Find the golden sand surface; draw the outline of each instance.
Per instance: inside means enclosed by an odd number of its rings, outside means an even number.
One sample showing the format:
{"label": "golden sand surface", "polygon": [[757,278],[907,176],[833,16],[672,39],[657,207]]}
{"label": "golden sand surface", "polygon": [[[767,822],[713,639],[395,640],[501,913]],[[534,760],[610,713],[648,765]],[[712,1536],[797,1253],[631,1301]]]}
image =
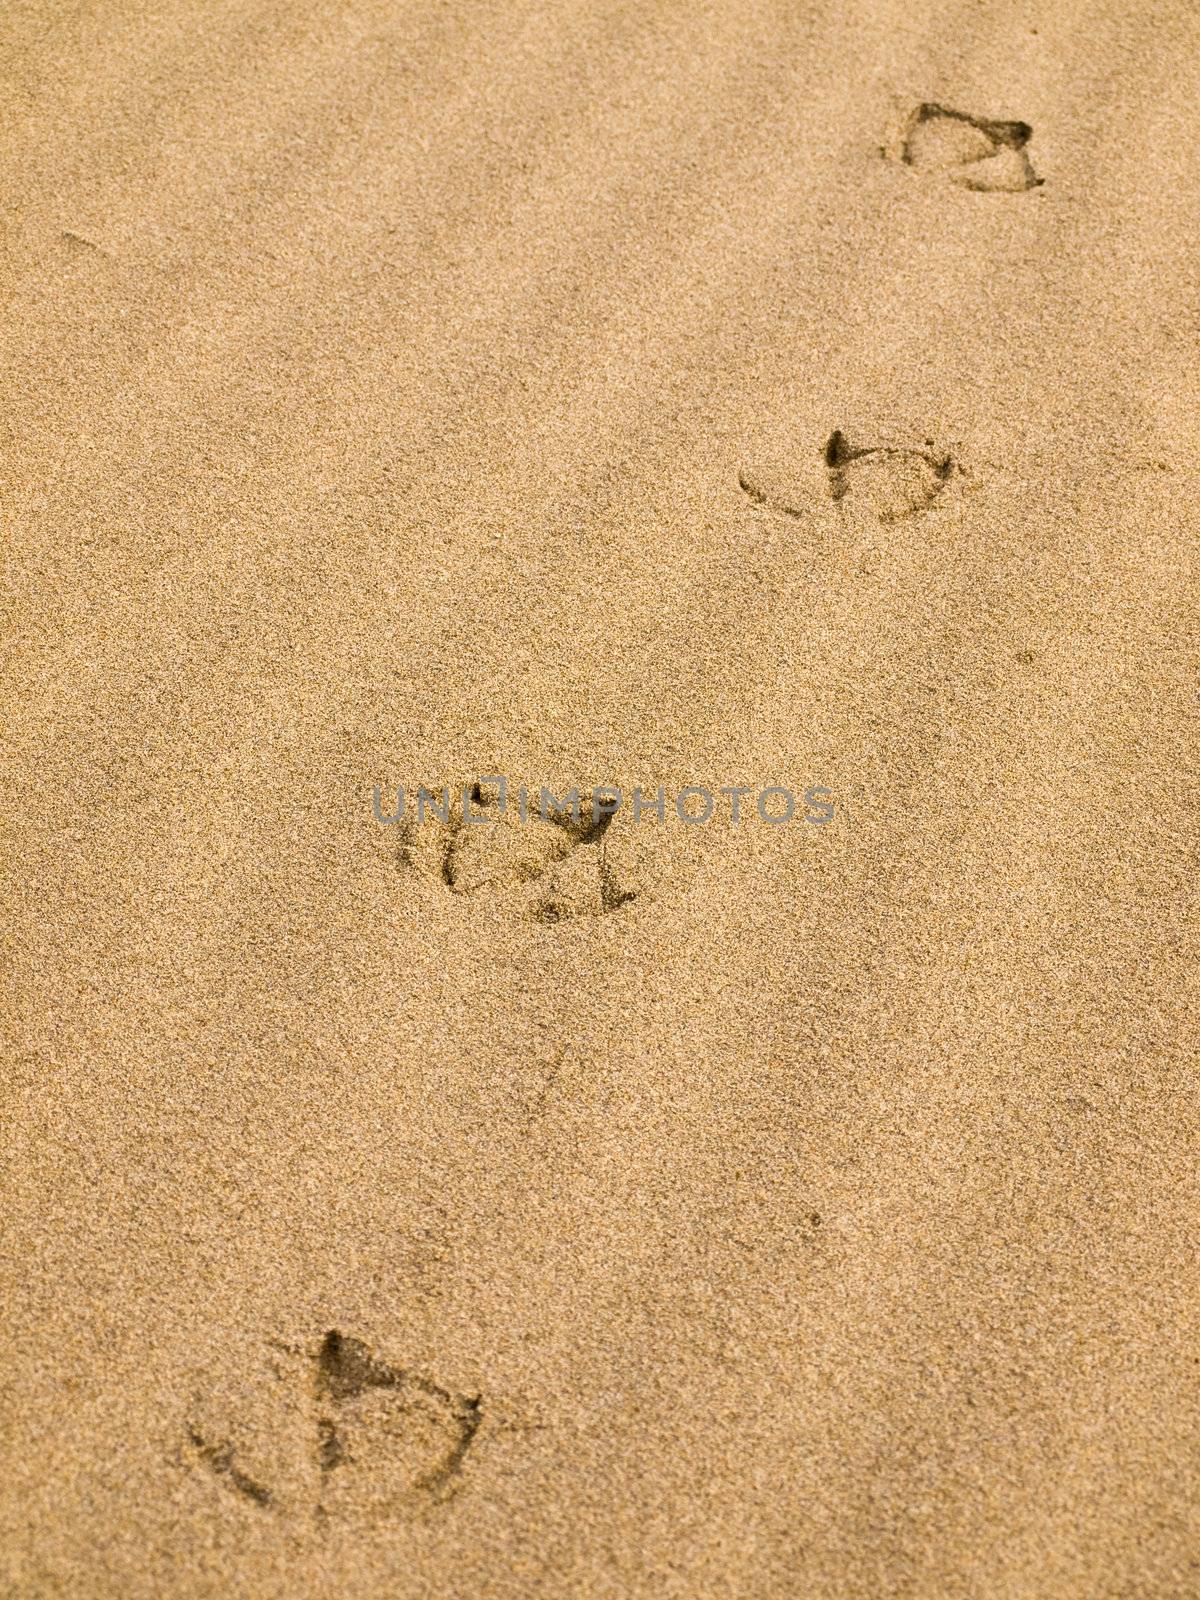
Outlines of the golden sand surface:
{"label": "golden sand surface", "polygon": [[[5,933],[1,1595],[171,1600],[634,1600],[1185,1600],[1199,1594],[1197,1184],[1200,416],[1200,12],[1191,0],[160,0],[11,0],[0,19]],[[378,823],[372,792],[488,776],[539,786],[828,788],[830,824],[616,816],[605,832],[498,819]]]}

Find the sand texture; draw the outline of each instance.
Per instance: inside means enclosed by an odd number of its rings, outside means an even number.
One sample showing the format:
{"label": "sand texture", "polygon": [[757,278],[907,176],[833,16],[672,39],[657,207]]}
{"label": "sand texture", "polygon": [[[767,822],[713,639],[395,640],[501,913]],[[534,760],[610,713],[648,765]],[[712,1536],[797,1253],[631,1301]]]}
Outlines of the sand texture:
{"label": "sand texture", "polygon": [[[9,0],[0,17],[0,503],[4,548],[3,1334],[0,1355],[0,1596],[8,1600],[1191,1600],[1200,1594],[1198,1172],[1200,721],[1200,12],[1192,0],[69,0]],[[832,823],[614,818],[609,826],[375,820],[372,792],[488,776],[531,786],[828,788]]]}

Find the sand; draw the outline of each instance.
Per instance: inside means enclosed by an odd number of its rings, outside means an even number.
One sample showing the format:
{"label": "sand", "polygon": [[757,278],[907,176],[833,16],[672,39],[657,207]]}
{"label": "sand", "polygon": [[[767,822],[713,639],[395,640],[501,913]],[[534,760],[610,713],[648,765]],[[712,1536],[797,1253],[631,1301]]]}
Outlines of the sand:
{"label": "sand", "polygon": [[[1168,1600],[1200,1594],[1196,1265],[1198,724],[1200,16],[1187,0],[588,3],[15,0],[0,21],[5,563],[5,1226],[0,1591],[7,1597],[456,1597],[930,1597]],[[377,823],[372,792],[492,775],[529,786],[828,788],[831,823],[614,818],[608,827]]]}

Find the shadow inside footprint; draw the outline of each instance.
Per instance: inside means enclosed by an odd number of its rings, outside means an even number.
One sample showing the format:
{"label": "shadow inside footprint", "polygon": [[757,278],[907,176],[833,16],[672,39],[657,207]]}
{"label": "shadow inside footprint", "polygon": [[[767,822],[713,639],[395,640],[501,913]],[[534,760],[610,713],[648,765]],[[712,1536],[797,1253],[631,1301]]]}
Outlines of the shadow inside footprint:
{"label": "shadow inside footprint", "polygon": [[961,187],[980,192],[1023,192],[1041,185],[1045,181],[1036,175],[1026,149],[1033,130],[1026,122],[982,119],[933,103],[921,103],[907,122],[898,153],[901,163],[917,171],[939,172]]}
{"label": "shadow inside footprint", "polygon": [[851,495],[882,521],[895,521],[928,510],[958,469],[951,455],[935,452],[929,440],[924,448],[902,447],[852,447],[840,430],[833,431],[824,448],[830,498],[839,503]]}

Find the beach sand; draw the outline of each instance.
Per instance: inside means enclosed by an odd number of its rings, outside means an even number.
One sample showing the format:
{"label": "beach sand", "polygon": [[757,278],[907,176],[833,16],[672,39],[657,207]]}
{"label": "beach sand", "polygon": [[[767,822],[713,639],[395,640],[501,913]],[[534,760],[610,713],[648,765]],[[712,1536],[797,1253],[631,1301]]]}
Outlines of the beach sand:
{"label": "beach sand", "polygon": [[[1200,15],[1187,0],[535,3],[15,0],[0,23],[5,728],[5,1209],[0,1592],[9,1597],[518,1600],[535,1597],[1181,1600],[1200,1593],[1196,1230],[1198,718]],[[607,830],[379,824],[372,795],[490,775],[516,786],[750,789],[742,821],[617,816]],[[833,821],[763,823],[754,796],[821,787]]]}

